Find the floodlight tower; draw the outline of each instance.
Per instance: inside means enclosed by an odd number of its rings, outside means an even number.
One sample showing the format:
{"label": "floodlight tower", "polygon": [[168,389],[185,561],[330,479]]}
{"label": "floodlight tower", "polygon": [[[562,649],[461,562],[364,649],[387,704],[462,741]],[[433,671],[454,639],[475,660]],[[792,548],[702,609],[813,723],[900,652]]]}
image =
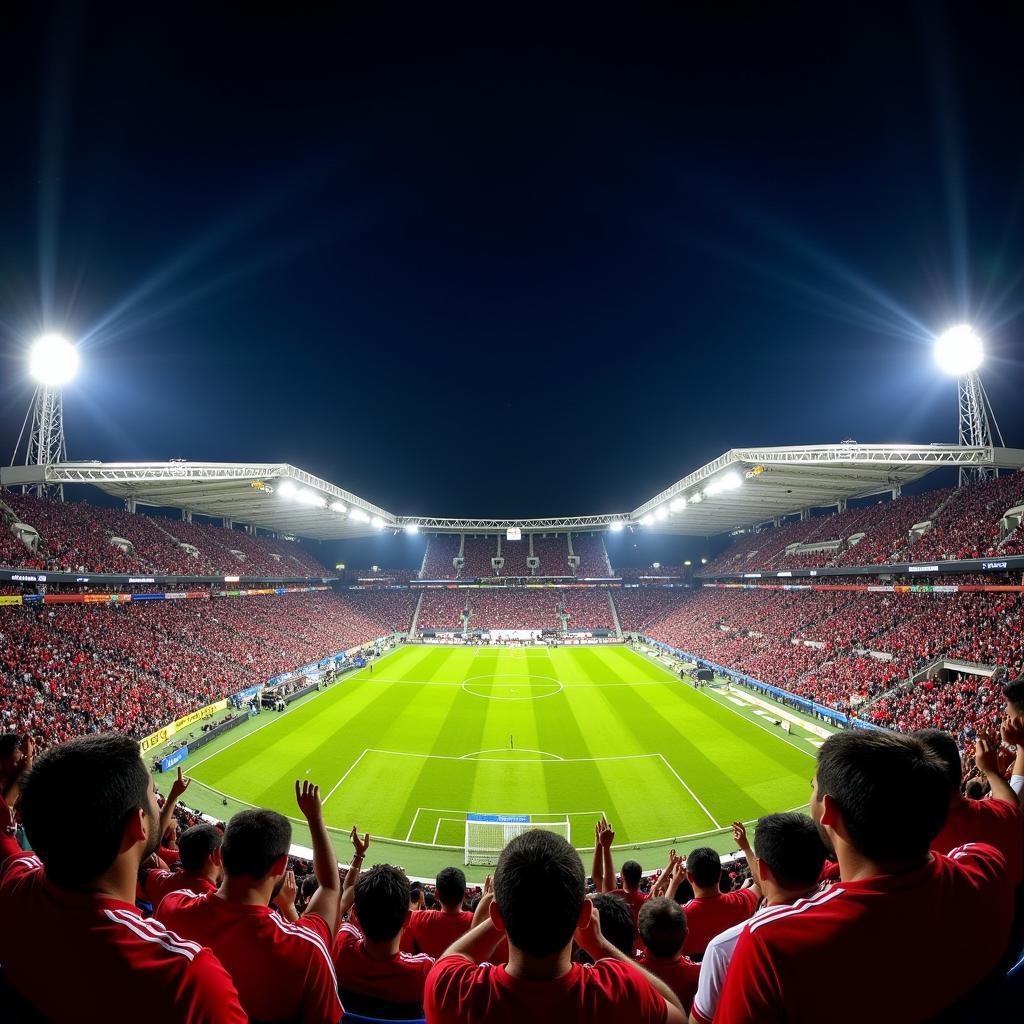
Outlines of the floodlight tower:
{"label": "floodlight tower", "polygon": [[[44,466],[67,460],[67,455],[63,418],[63,387],[73,379],[79,368],[79,357],[77,349],[60,335],[48,334],[39,338],[33,346],[30,355],[30,372],[36,383],[35,392],[12,455],[11,465],[15,465],[30,418],[31,424],[25,455],[25,465]],[[41,496],[48,490],[44,482],[25,488]],[[63,501],[63,485],[53,489]]]}
{"label": "floodlight tower", "polygon": [[[957,379],[959,415],[959,445],[964,446],[992,448],[993,444],[990,419],[1000,446],[1004,446],[1002,436],[978,371],[984,360],[984,348],[980,338],[970,325],[960,324],[949,328],[936,339],[934,351],[935,360],[942,371]],[[999,471],[993,467],[960,467],[959,486],[971,481],[980,481],[996,477]]]}

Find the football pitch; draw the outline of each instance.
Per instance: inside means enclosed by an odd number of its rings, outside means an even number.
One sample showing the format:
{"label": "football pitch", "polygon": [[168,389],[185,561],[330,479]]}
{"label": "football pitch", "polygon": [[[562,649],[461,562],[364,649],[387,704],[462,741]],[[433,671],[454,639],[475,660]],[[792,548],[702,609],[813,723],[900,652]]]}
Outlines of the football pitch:
{"label": "football pitch", "polygon": [[[815,741],[797,729],[789,736],[730,697],[707,688],[696,690],[656,662],[622,646],[519,649],[411,646],[402,648],[280,715],[264,712],[222,746],[182,766],[196,782],[185,800],[222,816],[248,805],[272,807],[295,819],[294,779],[308,779],[320,784],[326,823],[335,830],[340,859],[347,859],[347,832],[353,824],[374,836],[377,857],[405,865],[411,873],[430,874],[445,863],[461,863],[467,812],[531,815],[537,821],[570,820],[573,844],[582,849],[592,845],[594,822],[603,813],[616,829],[615,847],[636,847],[646,867],[655,867],[667,846],[710,845],[731,849],[730,822],[807,805]],[[295,842],[303,843],[304,830],[296,826]]]}

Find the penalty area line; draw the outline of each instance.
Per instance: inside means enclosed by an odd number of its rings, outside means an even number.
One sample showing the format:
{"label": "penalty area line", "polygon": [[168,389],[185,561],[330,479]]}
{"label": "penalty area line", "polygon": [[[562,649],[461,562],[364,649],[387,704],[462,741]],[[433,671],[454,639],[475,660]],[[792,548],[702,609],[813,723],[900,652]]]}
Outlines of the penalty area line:
{"label": "penalty area line", "polygon": [[690,795],[714,825],[716,830],[720,830],[723,828],[691,788],[672,766],[662,754],[658,753],[656,756],[660,758],[663,763]]}
{"label": "penalty area line", "polygon": [[365,749],[356,759],[344,774],[322,800],[321,805],[325,804],[351,773],[369,751],[368,749]]}

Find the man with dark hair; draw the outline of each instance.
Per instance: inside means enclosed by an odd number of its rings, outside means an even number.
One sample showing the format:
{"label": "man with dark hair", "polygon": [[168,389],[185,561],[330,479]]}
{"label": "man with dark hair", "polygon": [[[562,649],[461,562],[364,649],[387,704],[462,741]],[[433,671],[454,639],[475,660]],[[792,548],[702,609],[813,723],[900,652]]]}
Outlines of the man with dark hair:
{"label": "man with dark hair", "polygon": [[621,892],[596,894],[592,899],[593,905],[597,908],[602,935],[614,946],[626,955],[632,957],[636,949],[636,926],[631,908],[621,897]]}
{"label": "man with dark hair", "polygon": [[[684,907],[689,930],[682,950],[685,955],[696,958],[702,957],[709,941],[716,935],[750,917],[756,910],[761,894],[756,885],[733,892],[723,893],[720,887],[722,871],[720,855],[712,848],[697,848],[685,859],[685,875],[692,886],[695,896]],[[674,897],[677,885],[670,884],[669,895]]]}
{"label": "man with dark hair", "polygon": [[147,1021],[246,1022],[231,978],[210,950],[181,938],[158,922],[144,920],[134,903],[139,865],[156,847],[160,834],[155,790],[135,740],[115,732],[77,739],[46,751],[34,764],[31,740],[25,746],[16,781],[21,795],[20,814],[35,854],[22,852],[10,834],[11,814],[7,801],[0,802],[0,958],[7,983],[45,1020],[80,1020],[90,1006],[105,1020],[135,1020],[143,1007]]}
{"label": "man with dark hair", "polygon": [[5,733],[0,735],[0,795],[9,807],[13,808],[18,800],[20,782],[25,770],[27,757],[31,761],[29,752],[35,748],[29,734]]}
{"label": "man with dark hair", "polygon": [[640,912],[638,926],[646,950],[638,960],[641,964],[667,984],[677,996],[685,1014],[689,1013],[697,990],[701,967],[682,954],[688,928],[685,912],[673,898],[663,896],[653,898],[645,903]]}
{"label": "man with dark hair", "polygon": [[178,839],[178,848],[180,859],[180,870],[170,871],[158,868],[143,868],[140,872],[140,882],[143,893],[157,914],[162,899],[171,892],[179,890],[189,890],[195,893],[214,892],[222,881],[223,873],[221,850],[223,835],[217,827],[208,823],[201,823],[186,830]]}
{"label": "man with dark hair", "polygon": [[330,951],[339,917],[341,882],[336,858],[323,819],[319,788],[308,781],[294,783],[297,804],[307,822],[312,842],[314,871],[319,887],[297,922],[286,921],[269,906],[285,881],[292,828],[286,817],[268,809],[251,809],[237,813],[227,825],[221,850],[224,878],[216,892],[172,892],[162,899],[158,912],[160,919],[185,935],[214,949],[238,987],[241,1003],[251,1018],[262,1022],[299,1021],[303,1024],[337,1024],[342,1012]]}
{"label": "man with dark hair", "polygon": [[[945,765],[918,739],[887,732],[856,729],[831,736],[821,747],[812,792],[811,815],[838,858],[841,879],[818,895],[789,906],[770,908],[749,923],[738,940],[715,1017],[716,1024],[816,1024],[826,1017],[831,1024],[892,1024],[929,1019],[966,996],[999,966],[1007,947],[1013,915],[1012,889],[1004,855],[993,847],[973,843],[947,856],[929,851],[945,820],[949,802],[949,782]],[[864,985],[843,984],[839,995],[823,1004],[822,980],[839,970],[844,978],[865,978]]]}
{"label": "man with dark hair", "polygon": [[[769,907],[791,905],[814,894],[817,890],[827,851],[814,821],[806,815],[793,812],[766,815],[757,821],[754,848],[749,845],[745,828],[741,822],[733,823],[733,836],[763,894],[765,906],[756,912],[755,918]],[[715,936],[709,943],[700,967],[699,983],[690,1014],[690,1024],[709,1024],[713,1021],[732,956],[739,937],[747,925],[745,920]]]}
{"label": "man with dark hair", "polygon": [[1007,715],[1019,719],[1024,719],[1024,677],[1007,682],[1003,687],[1003,694],[1007,702]]}
{"label": "man with dark hair", "polygon": [[389,865],[377,865],[359,877],[355,883],[354,902],[359,927],[351,923],[341,924],[334,946],[334,959],[340,994],[348,1011],[376,1017],[395,1019],[407,1019],[421,1016],[424,985],[434,959],[426,954],[401,953],[400,946],[403,929],[412,914],[409,908],[409,882],[403,871]]}
{"label": "man with dark hair", "polygon": [[[494,890],[483,897],[477,912],[483,919],[451,947],[430,971],[425,992],[426,1019],[432,1024],[451,1022],[499,1024],[534,1020],[583,1021],[684,1024],[685,1019],[675,996],[665,984],[638,966],[602,936],[597,908],[585,898],[585,876],[579,856],[564,838],[542,830],[530,830],[513,839],[501,853],[494,877]],[[510,947],[508,964],[495,966],[484,961],[504,934]],[[591,966],[571,962],[573,936],[595,963]]]}
{"label": "man with dark hair", "polygon": [[948,815],[944,825],[931,844],[932,850],[947,854],[959,847],[974,842],[989,844],[1002,851],[1006,857],[1011,877],[1018,882],[1024,869],[1024,827],[1016,794],[996,769],[996,748],[982,736],[976,737],[975,764],[989,784],[990,798],[982,800],[968,800],[961,793],[962,765],[961,753],[953,736],[940,730],[924,729],[912,734],[934,753],[945,766],[949,797]]}
{"label": "man with dark hair", "polygon": [[1024,734],[1024,678],[1020,678],[1004,684],[1003,693],[1007,701],[1007,707],[1000,728],[1001,740],[1009,746],[1016,746],[1016,753],[1009,785],[1020,801],[1024,798]]}
{"label": "man with dark hair", "polygon": [[473,915],[462,908],[466,893],[466,879],[463,871],[456,867],[446,867],[436,877],[436,895],[442,910],[420,910],[413,914],[408,923],[407,947],[413,951],[424,953],[433,958],[440,956],[449,946],[469,930]]}

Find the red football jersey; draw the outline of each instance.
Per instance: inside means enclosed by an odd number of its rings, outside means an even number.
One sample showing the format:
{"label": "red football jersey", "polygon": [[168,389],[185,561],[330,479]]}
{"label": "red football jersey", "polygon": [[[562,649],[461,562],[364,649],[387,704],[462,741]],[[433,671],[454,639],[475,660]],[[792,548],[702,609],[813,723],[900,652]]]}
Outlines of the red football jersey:
{"label": "red football jersey", "polygon": [[993,799],[977,800],[964,799],[952,805],[945,825],[932,844],[932,851],[947,854],[959,847],[972,843],[980,843],[994,846],[1006,856],[1009,870],[1016,881],[1020,881],[1021,875],[1024,870],[1024,818],[1018,808],[1002,801]]}
{"label": "red football jersey", "polygon": [[682,1004],[685,1014],[689,1015],[698,987],[701,967],[684,956],[665,958],[652,956],[648,950],[637,959],[641,965],[665,983],[675,994]]}
{"label": "red football jersey", "polygon": [[424,910],[413,912],[406,928],[406,937],[412,940],[412,949],[436,959],[442,955],[452,944],[469,930],[474,916],[469,911]]}
{"label": "red football jersey", "polygon": [[512,977],[503,965],[477,965],[461,956],[450,956],[437,961],[428,977],[425,993],[426,1019],[432,1024],[506,1024],[568,1024],[575,1021],[598,1021],[602,1024],[664,1024],[668,1014],[666,1001],[636,969],[617,959],[603,959],[592,965],[573,964],[564,976],[548,981],[533,981]]}
{"label": "red football jersey", "polygon": [[47,881],[40,861],[32,854],[22,854],[7,858],[0,867],[0,958],[7,981],[48,1021],[77,1023],[87,1019],[134,1020],[143,1015],[148,1022],[203,1024],[248,1022],[231,977],[209,949],[183,939],[155,920],[144,920],[136,906],[98,895],[60,890]]}
{"label": "red football jersey", "polygon": [[339,989],[345,992],[350,991],[392,1003],[422,1003],[425,980],[435,960],[426,954],[411,954],[400,952],[387,960],[376,960],[367,955],[362,934],[354,925],[346,923],[341,926],[334,944],[334,960]]}
{"label": "red football jersey", "polygon": [[199,877],[180,871],[165,871],[158,868],[144,872],[141,882],[142,893],[152,906],[155,914],[163,898],[171,892],[179,890],[189,890],[196,893],[215,892],[217,887],[206,878]]}
{"label": "red football jersey", "polygon": [[342,1012],[330,950],[332,939],[326,920],[310,914],[293,923],[285,921],[267,906],[251,906],[229,901],[214,894],[198,894],[182,891],[166,895],[159,908],[159,919],[182,934],[213,949],[233,979],[243,1007],[254,1020],[269,1021],[292,1019],[308,1024],[336,1024]]}
{"label": "red football jersey", "polygon": [[682,951],[686,956],[702,956],[709,942],[718,934],[750,917],[757,908],[760,897],[750,888],[710,897],[696,897],[683,906],[687,917],[688,933]]}
{"label": "red football jersey", "polygon": [[638,891],[628,891],[624,889],[614,889],[613,894],[623,899],[630,907],[634,921],[634,926],[636,926],[640,910],[649,897]]}
{"label": "red football jersey", "polygon": [[[715,1024],[818,1024],[825,1016],[831,1024],[898,1024],[929,1019],[965,995],[995,967],[1006,949],[1013,913],[1013,886],[1008,878],[1004,854],[992,847],[973,844],[955,851],[950,857],[937,854],[915,871],[852,882],[839,881],[814,897],[764,911],[749,923],[737,942],[715,1017]],[[841,997],[830,998],[822,986],[839,970],[843,978],[865,978],[865,985],[841,985]]]}

